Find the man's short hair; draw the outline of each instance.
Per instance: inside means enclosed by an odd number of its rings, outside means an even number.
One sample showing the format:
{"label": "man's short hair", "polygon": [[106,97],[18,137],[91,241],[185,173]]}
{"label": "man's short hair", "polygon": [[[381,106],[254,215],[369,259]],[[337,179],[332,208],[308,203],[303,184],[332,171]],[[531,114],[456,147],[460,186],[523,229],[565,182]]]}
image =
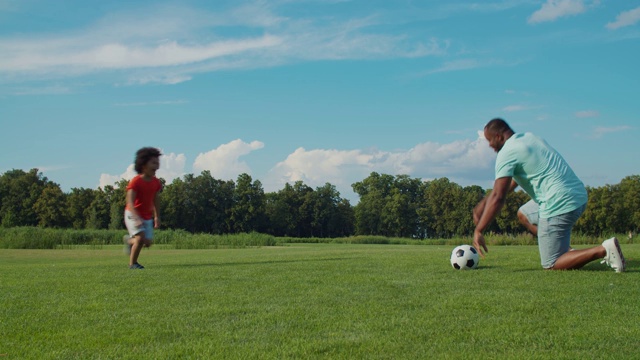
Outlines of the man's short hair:
{"label": "man's short hair", "polygon": [[134,161],[135,166],[135,170],[138,174],[142,174],[143,168],[151,159],[155,157],[159,157],[163,154],[156,148],[150,147],[145,147],[138,150],[136,154],[135,163]]}
{"label": "man's short hair", "polygon": [[494,118],[487,123],[484,130],[494,133],[514,132],[512,128],[510,127],[506,121],[500,118]]}

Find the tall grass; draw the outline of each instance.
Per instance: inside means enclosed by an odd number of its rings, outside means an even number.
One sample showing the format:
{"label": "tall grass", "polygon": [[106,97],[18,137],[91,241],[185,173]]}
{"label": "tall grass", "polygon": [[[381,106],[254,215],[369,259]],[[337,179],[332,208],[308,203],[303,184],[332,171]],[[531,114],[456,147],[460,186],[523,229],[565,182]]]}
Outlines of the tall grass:
{"label": "tall grass", "polygon": [[[35,227],[16,227],[14,228],[0,228],[0,248],[9,249],[58,249],[73,248],[79,245],[87,245],[99,248],[104,245],[122,245],[122,237],[127,233],[123,230],[85,230],[55,229]],[[154,244],[163,245],[163,248],[186,249],[201,249],[225,247],[239,248],[243,247],[272,246],[276,244],[275,238],[270,235],[255,233],[247,233],[223,235],[201,234],[194,234],[181,230],[155,230],[154,235]]]}
{"label": "tall grass", "polygon": [[[335,238],[317,238],[275,237],[271,235],[253,232],[249,233],[215,235],[211,234],[193,234],[183,230],[155,230],[154,235],[154,243],[168,249],[202,249],[228,247],[234,248],[268,246],[287,244],[310,243],[343,244],[379,244],[402,245],[449,245],[472,244],[472,237],[461,237],[449,239],[417,239],[377,236],[372,235]],[[122,237],[126,232],[122,230],[83,230],[57,229],[34,227],[16,227],[14,228],[0,228],[0,248],[11,249],[58,249],[73,248],[80,245],[100,248],[104,245],[122,245]],[[529,234],[510,235],[494,234],[486,234],[487,245],[537,245],[537,239]],[[606,238],[616,234],[610,234],[601,238],[574,234],[571,244],[580,245],[599,244]],[[634,242],[625,235],[617,234],[622,244]]]}

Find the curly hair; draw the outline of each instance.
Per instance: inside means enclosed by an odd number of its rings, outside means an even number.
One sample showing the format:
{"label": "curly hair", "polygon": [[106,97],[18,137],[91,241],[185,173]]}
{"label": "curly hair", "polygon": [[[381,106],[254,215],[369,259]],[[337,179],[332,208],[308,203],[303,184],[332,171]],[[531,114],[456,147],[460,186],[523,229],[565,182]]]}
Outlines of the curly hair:
{"label": "curly hair", "polygon": [[143,173],[143,168],[152,158],[159,157],[163,154],[156,148],[150,147],[145,147],[140,149],[136,153],[136,157],[134,162],[135,166],[135,171],[139,174]]}

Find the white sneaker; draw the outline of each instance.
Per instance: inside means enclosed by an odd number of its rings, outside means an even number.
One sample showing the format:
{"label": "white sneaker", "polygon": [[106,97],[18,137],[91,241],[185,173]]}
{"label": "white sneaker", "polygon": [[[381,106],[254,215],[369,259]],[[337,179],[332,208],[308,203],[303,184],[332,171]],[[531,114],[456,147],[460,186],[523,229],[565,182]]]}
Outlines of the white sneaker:
{"label": "white sneaker", "polygon": [[615,270],[617,272],[625,272],[625,260],[623,255],[617,238],[614,237],[603,241],[602,245],[606,250],[606,255],[601,263],[605,263]]}

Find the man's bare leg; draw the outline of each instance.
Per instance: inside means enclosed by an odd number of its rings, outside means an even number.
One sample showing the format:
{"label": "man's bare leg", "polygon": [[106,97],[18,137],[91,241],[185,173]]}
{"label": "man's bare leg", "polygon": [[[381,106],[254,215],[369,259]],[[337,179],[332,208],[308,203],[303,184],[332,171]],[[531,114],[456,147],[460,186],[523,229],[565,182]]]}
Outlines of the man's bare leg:
{"label": "man's bare leg", "polygon": [[521,224],[530,232],[535,236],[537,237],[537,229],[538,231],[537,225],[531,224],[527,218],[522,212],[518,211],[517,216]]}
{"label": "man's bare leg", "polygon": [[597,246],[591,248],[585,249],[568,251],[559,257],[551,269],[554,270],[561,270],[578,269],[592,261],[606,257],[606,249],[602,246]]}

